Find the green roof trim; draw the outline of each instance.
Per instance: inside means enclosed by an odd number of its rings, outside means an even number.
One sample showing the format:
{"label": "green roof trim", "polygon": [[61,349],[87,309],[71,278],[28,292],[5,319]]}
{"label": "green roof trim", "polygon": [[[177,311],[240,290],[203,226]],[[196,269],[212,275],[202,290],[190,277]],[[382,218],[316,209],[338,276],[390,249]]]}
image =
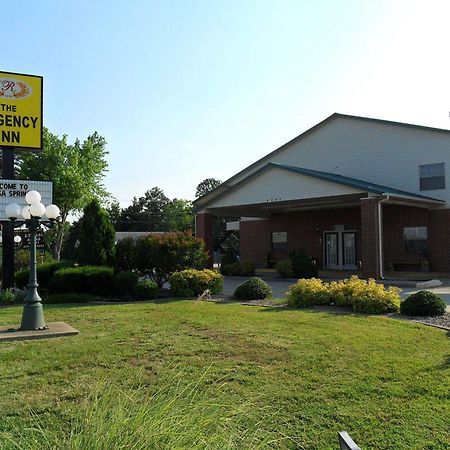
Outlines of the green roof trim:
{"label": "green roof trim", "polygon": [[424,196],[390,187],[353,178],[332,173],[303,168],[295,166],[287,165],[273,162],[269,162],[264,168],[273,167],[292,172],[344,185],[363,190],[363,191],[378,194],[387,194],[398,195],[425,200],[430,200],[437,202],[446,203],[443,201],[435,198]]}

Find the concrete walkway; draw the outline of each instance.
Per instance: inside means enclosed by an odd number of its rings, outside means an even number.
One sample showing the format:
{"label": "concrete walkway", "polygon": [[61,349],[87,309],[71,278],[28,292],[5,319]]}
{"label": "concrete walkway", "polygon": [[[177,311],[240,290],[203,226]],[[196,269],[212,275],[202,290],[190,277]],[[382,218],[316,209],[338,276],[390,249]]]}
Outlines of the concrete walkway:
{"label": "concrete walkway", "polygon": [[[275,298],[283,298],[290,285],[291,285],[297,281],[296,279],[283,279],[275,278],[271,276],[267,277],[261,276],[271,286]],[[449,305],[446,309],[450,311],[450,280],[439,280],[444,284],[440,287],[425,289],[437,294]],[[237,286],[251,277],[225,277],[224,282],[224,295],[232,295]],[[397,283],[394,279],[392,283],[386,282],[387,285],[397,285],[402,288],[401,297],[405,298],[409,295],[420,290],[415,287],[415,282],[410,284],[410,286],[405,286],[406,282],[402,280]]]}

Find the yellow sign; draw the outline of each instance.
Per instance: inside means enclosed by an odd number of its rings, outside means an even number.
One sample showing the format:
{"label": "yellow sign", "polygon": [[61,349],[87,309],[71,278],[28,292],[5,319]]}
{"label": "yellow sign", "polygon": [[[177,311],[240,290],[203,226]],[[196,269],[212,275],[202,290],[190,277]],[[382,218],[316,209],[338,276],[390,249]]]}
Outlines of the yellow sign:
{"label": "yellow sign", "polygon": [[42,149],[42,116],[43,78],[39,76],[20,74],[5,72],[0,72],[0,146],[9,147],[16,147],[34,149]]}

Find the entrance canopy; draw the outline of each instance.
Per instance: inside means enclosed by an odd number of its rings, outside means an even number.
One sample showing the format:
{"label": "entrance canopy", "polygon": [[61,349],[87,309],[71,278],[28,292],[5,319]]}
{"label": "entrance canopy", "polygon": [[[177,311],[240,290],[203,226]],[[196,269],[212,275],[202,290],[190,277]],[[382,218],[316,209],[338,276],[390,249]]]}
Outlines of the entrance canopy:
{"label": "entrance canopy", "polygon": [[386,198],[385,203],[398,204],[427,208],[437,208],[442,206],[446,203],[440,200],[401,190],[331,173],[270,162],[266,165],[231,187],[221,186],[216,196],[210,194],[193,202],[198,213],[208,213],[216,215],[234,217],[253,217],[268,218],[274,213],[287,213],[302,210],[343,208],[344,207],[359,206],[361,198],[382,197]]}

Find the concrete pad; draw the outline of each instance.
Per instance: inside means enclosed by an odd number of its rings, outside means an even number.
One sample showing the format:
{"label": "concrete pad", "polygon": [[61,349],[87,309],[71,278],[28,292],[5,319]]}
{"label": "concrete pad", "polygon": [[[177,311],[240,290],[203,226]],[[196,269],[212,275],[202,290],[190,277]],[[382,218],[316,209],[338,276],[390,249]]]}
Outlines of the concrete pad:
{"label": "concrete pad", "polygon": [[48,329],[42,330],[23,331],[19,330],[20,325],[6,326],[0,327],[0,342],[39,339],[43,339],[67,336],[76,335],[80,332],[64,322],[47,323]]}
{"label": "concrete pad", "polygon": [[442,286],[442,282],[440,280],[436,279],[432,279],[432,280],[421,282],[416,283],[416,288],[421,289],[426,289],[438,287]]}

